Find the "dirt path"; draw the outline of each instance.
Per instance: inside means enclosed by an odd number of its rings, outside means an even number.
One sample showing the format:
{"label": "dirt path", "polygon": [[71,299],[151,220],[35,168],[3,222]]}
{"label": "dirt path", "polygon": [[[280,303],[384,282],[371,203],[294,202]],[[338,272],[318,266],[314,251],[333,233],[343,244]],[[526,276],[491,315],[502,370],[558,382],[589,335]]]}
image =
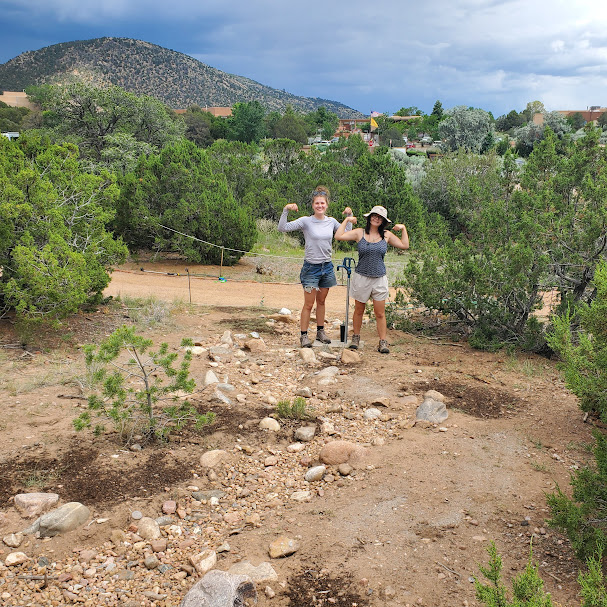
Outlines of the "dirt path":
{"label": "dirt path", "polygon": [[[240,278],[228,278],[224,283],[213,277],[192,277],[188,283],[188,274],[176,275],[155,274],[138,271],[134,268],[115,271],[112,275],[112,281],[103,294],[117,296],[146,297],[152,295],[164,300],[189,302],[191,289],[191,303],[197,305],[250,307],[251,306],[266,306],[274,308],[288,307],[292,310],[300,309],[303,299],[301,286],[296,284],[277,284],[266,282],[257,282]],[[333,299],[339,302],[345,301],[345,287],[337,286],[335,290]],[[156,272],[175,271],[174,266],[159,265],[152,266]],[[209,267],[204,267],[204,274],[209,273]]]}
{"label": "dirt path", "polygon": [[[6,591],[14,604],[64,604],[66,596],[78,596],[80,604],[176,607],[197,578],[188,574],[189,558],[207,547],[216,548],[227,541],[231,549],[221,554],[217,567],[225,570],[239,561],[268,562],[268,544],[282,534],[297,539],[301,547],[292,557],[271,560],[279,580],[258,585],[259,607],[309,607],[314,601],[288,593],[305,580],[320,605],[352,606],[352,601],[323,602],[329,592],[321,588],[319,579],[352,580],[347,592],[359,606],[386,607],[406,606],[453,607],[476,605],[472,578],[487,561],[486,546],[494,539],[503,558],[506,582],[525,567],[531,539],[546,587],[563,606],[576,606],[578,566],[566,539],[548,527],[545,492],[568,487],[570,471],[587,461],[592,428],[583,422],[575,399],[564,387],[553,362],[533,356],[477,352],[462,344],[390,331],[391,355],[382,357],[373,347],[362,348],[360,365],[349,366],[328,357],[305,365],[296,348],[298,323],[271,325],[259,303],[272,310],[285,306],[297,313],[301,304],[301,287],[237,281],[251,269],[235,270],[225,283],[212,279],[192,279],[192,301],[206,310],[184,307],[145,332],[148,337],[176,348],[183,337],[197,337],[206,348],[218,344],[224,331],[261,333],[268,349],[215,363],[205,354],[194,359],[191,372],[199,387],[209,369],[234,386],[228,406],[203,389],[196,397],[196,406],[217,413],[217,423],[200,435],[181,431],[169,445],[134,451],[122,448],[113,434],[74,433],[70,422],[83,406],[77,377],[82,377],[82,354],[74,345],[101,339],[117,325],[130,321],[128,309],[114,304],[97,312],[77,316],[66,327],[27,354],[15,349],[0,350],[4,374],[0,379],[0,398],[6,413],[0,425],[0,537],[26,526],[11,503],[15,492],[57,491],[62,502],[82,500],[102,522],[44,542],[28,536],[18,549],[29,557],[25,565],[1,571],[0,595]],[[133,264],[114,273],[106,294],[188,301],[187,277],[145,273]],[[277,435],[258,429],[260,419],[273,411],[276,400],[293,398],[301,387],[311,388],[307,403],[316,413],[317,436],[299,452],[288,450],[299,422],[283,420]],[[325,443],[338,438],[364,445],[370,455],[364,466],[344,477],[333,467],[322,481],[306,483],[302,477]],[[160,516],[166,499],[175,499],[187,515],[162,532],[168,548],[155,554],[169,570],[147,569],[143,559],[151,554],[149,543],[140,544],[131,514],[136,509],[153,518]],[[444,394],[450,417],[440,426],[412,426],[416,408],[430,387]],[[72,576],[43,592],[17,576],[36,574],[41,556],[56,563],[53,573]],[[228,450],[231,460],[213,476],[200,470],[200,455],[211,448]],[[192,500],[193,485],[226,493],[215,508]],[[328,386],[319,385],[318,370],[336,364],[341,372]],[[343,315],[344,292],[331,296],[330,317]],[[378,419],[365,418],[365,412],[380,396],[386,399]],[[0,324],[0,343],[15,344],[9,323]],[[125,575],[118,579],[102,568],[112,558]],[[363,326],[362,340],[374,345],[375,326]],[[144,264],[158,272],[178,271],[175,265]],[[309,499],[299,502],[291,498],[296,490],[310,490]],[[77,556],[91,549],[97,555],[84,564]],[[14,549],[1,544],[0,561]],[[277,594],[273,599],[263,594],[266,584]],[[196,268],[197,273],[214,273],[212,268]]]}

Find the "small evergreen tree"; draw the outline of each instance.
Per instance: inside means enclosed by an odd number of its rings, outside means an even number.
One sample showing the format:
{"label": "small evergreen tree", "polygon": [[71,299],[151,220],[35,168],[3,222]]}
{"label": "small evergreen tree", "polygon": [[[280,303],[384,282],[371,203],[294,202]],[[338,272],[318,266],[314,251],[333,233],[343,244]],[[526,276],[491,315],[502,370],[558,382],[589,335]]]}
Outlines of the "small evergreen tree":
{"label": "small evergreen tree", "polygon": [[538,573],[538,565],[533,562],[532,548],[530,549],[529,560],[524,571],[514,578],[512,582],[512,591],[513,597],[511,601],[507,599],[507,590],[501,579],[502,569],[502,560],[493,541],[487,549],[490,558],[488,567],[479,566],[480,571],[490,583],[484,584],[475,577],[476,598],[488,607],[552,607],[553,603],[549,594],[544,591],[544,583]]}
{"label": "small evergreen tree", "polygon": [[[104,430],[103,421],[111,422],[125,443],[131,442],[134,436],[141,435],[145,441],[166,439],[171,432],[178,430],[193,421],[197,428],[214,420],[214,413],[199,414],[189,402],[180,398],[184,394],[194,393],[195,381],[188,376],[192,353],[187,348],[177,369],[174,365],[178,358],[177,352],[169,352],[168,344],[162,343],[157,351],[150,351],[153,341],[136,334],[134,328],[121,326],[97,347],[91,344],[84,347],[86,363],[95,391],[88,399],[88,409],[73,421],[75,429],[80,430],[92,426],[92,416],[100,418],[102,422],[95,426],[95,432],[100,433]],[[182,346],[192,345],[184,340]]]}

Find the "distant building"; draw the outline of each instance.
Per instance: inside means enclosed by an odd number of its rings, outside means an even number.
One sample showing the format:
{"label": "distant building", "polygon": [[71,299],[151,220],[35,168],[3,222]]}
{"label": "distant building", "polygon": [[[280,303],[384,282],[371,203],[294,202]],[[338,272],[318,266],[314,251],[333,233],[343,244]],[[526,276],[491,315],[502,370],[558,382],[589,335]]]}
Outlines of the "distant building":
{"label": "distant building", "polygon": [[[216,117],[227,118],[232,116],[232,107],[209,106],[201,107],[202,110],[211,114]],[[186,108],[173,110],[178,114],[183,114],[187,112]]]}
{"label": "distant building", "polygon": [[19,138],[19,132],[2,132],[1,134],[11,140]]}
{"label": "distant building", "polygon": [[349,119],[339,119],[339,124],[334,136],[341,137],[348,137],[352,134],[358,134],[362,133],[361,127],[369,124],[370,120],[369,118],[361,119]]}
{"label": "distant building", "polygon": [[29,100],[25,92],[18,92],[4,91],[0,96],[0,101],[1,101],[12,107],[25,107],[29,109],[35,109],[35,107]]}
{"label": "distant building", "polygon": [[[585,110],[557,110],[557,112],[566,118],[577,113],[581,114],[583,118],[586,122],[592,122],[596,124],[596,122],[601,115],[607,111],[607,107],[591,106]],[[535,113],[532,119],[533,123],[543,127],[544,121],[544,115],[541,113]]]}
{"label": "distant building", "polygon": [[565,117],[578,113],[580,113],[586,122],[596,122],[601,115],[607,111],[606,107],[595,106],[591,106],[585,110],[563,110],[558,112]]}

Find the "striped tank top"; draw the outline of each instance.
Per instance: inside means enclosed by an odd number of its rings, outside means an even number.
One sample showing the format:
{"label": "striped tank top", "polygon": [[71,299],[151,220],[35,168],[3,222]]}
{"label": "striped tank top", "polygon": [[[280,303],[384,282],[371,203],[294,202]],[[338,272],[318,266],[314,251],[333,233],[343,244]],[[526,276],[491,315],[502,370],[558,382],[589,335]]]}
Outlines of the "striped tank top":
{"label": "striped tank top", "polygon": [[380,277],[386,275],[386,269],[384,263],[384,257],[387,251],[387,242],[385,238],[375,243],[368,242],[363,236],[357,246],[359,258],[355,271],[359,274],[369,277]]}

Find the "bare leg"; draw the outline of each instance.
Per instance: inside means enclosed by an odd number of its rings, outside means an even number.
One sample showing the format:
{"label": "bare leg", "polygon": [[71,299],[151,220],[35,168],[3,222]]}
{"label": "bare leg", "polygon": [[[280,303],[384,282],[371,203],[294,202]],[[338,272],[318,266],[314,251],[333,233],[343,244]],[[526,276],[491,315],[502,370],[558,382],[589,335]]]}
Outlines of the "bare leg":
{"label": "bare leg", "polygon": [[353,316],[353,334],[360,335],[363,317],[364,315],[366,302],[355,300],[355,308]]}
{"label": "bare leg", "polygon": [[320,288],[316,293],[316,320],[318,326],[324,326],[325,316],[325,301],[328,294],[329,290],[328,288]]}
{"label": "bare leg", "polygon": [[387,328],[385,312],[385,300],[378,301],[373,299],[373,304],[377,330],[380,340],[385,340],[387,333]]}
{"label": "bare leg", "polygon": [[300,321],[300,327],[301,331],[307,331],[309,326],[311,312],[313,308],[314,304],[316,300],[316,295],[317,291],[313,288],[310,293],[304,290],[304,305],[301,312]]}

